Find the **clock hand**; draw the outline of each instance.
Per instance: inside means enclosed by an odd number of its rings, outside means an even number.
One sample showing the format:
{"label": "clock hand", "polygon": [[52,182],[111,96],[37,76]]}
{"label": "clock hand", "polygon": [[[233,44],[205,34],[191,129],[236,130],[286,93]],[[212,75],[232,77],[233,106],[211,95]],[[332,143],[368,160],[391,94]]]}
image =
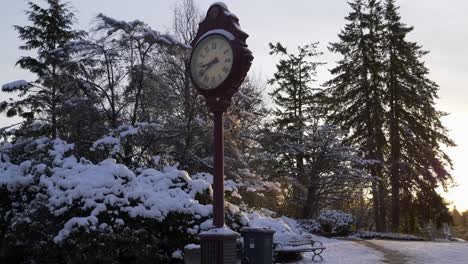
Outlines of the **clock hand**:
{"label": "clock hand", "polygon": [[207,72],[206,71],[209,69],[214,65],[219,62],[219,60],[216,56],[214,59],[207,63],[201,66],[202,67],[206,68],[200,71],[200,75],[204,76],[203,75]]}

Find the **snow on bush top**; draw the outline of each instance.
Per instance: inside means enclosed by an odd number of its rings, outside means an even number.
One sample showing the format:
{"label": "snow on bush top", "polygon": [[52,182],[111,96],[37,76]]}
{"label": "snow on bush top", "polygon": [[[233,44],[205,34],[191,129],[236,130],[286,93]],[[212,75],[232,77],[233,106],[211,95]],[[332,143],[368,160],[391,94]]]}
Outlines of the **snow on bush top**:
{"label": "snow on bush top", "polygon": [[[190,223],[187,232],[193,236],[212,227],[212,206],[203,204],[197,200],[197,195],[211,192],[212,175],[205,173],[198,173],[191,177],[184,171],[168,166],[158,170],[152,168],[132,170],[110,158],[96,164],[84,159],[78,159],[67,153],[73,149],[73,145],[60,140],[41,139],[31,140],[29,149],[39,151],[46,155],[38,160],[25,160],[18,165],[8,161],[8,149],[12,146],[5,143],[2,147],[3,151],[3,158],[0,162],[0,188],[5,187],[11,192],[27,192],[32,186],[44,200],[45,204],[51,213],[58,217],[63,217],[63,228],[53,235],[55,243],[60,243],[80,228],[105,232],[112,232],[115,227],[127,225],[122,218],[144,218],[164,221],[169,214],[174,213],[186,214],[192,218],[204,221],[200,224]],[[236,224],[235,228],[251,227],[275,230],[274,243],[278,245],[286,245],[288,241],[304,234],[298,223],[294,220],[286,217],[275,218],[256,212],[242,212],[239,207],[228,203],[227,205],[240,217],[240,227]],[[238,196],[236,183],[226,180],[226,191],[231,192],[233,196]],[[78,215],[75,209],[80,209]]]}
{"label": "snow on bush top", "polygon": [[32,183],[34,177],[29,171],[31,165],[31,161],[25,161],[18,165],[12,164],[8,162],[0,162],[0,186],[5,186],[9,191],[14,190],[19,188],[22,186],[28,185]]}
{"label": "snow on bush top", "polygon": [[318,218],[319,221],[327,221],[336,223],[338,225],[347,225],[354,222],[354,218],[351,214],[347,214],[339,210],[325,210],[321,212],[319,217]]}
{"label": "snow on bush top", "polygon": [[306,234],[297,221],[293,219],[287,217],[273,218],[262,215],[256,212],[253,212],[248,214],[244,213],[242,215],[242,224],[248,227],[257,228],[264,228],[275,231],[273,238],[273,241],[277,248],[287,246],[291,240],[299,239],[302,237],[306,238],[310,238],[310,234]]}
{"label": "snow on bush top", "polygon": [[349,232],[350,226],[355,222],[354,218],[351,214],[347,214],[339,210],[323,210],[320,214],[317,220],[321,225],[323,229],[332,229],[323,231],[330,232],[333,234],[344,234]]}
{"label": "snow on bush top", "polygon": [[[202,179],[193,179],[185,172],[173,167],[166,167],[161,171],[149,168],[136,174],[123,165],[112,159],[107,159],[97,164],[92,163],[84,159],[78,161],[74,156],[64,157],[64,153],[74,147],[60,140],[49,141],[52,146],[48,153],[53,159],[53,164],[46,175],[44,164],[35,164],[31,161],[25,161],[18,165],[7,162],[0,162],[0,186],[6,186],[10,190],[26,187],[32,183],[35,177],[39,180],[38,186],[45,189],[47,197],[47,206],[51,212],[57,216],[62,215],[74,206],[78,206],[85,212],[90,212],[87,216],[71,217],[53,240],[59,242],[66,238],[76,227],[88,227],[105,229],[107,225],[100,223],[98,218],[99,214],[105,211],[117,210],[133,218],[137,217],[150,218],[163,221],[170,212],[188,214],[196,218],[207,217],[212,213],[212,206],[200,204],[195,198],[197,194],[209,191],[210,184]],[[45,148],[47,142],[41,143],[37,142],[37,148]],[[122,219],[114,219],[115,224],[122,224]]]}

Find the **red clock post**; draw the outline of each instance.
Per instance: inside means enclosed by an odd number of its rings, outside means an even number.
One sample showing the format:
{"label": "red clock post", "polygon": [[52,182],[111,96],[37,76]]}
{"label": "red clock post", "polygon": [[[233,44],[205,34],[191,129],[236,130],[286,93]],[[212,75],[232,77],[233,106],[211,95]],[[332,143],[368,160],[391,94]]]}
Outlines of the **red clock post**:
{"label": "red clock post", "polygon": [[214,168],[213,191],[213,222],[214,228],[200,234],[201,244],[201,258],[202,264],[224,264],[236,263],[236,241],[238,234],[225,228],[224,191],[224,145],[223,114],[231,104],[231,98],[238,90],[245,78],[250,68],[253,58],[252,54],[247,47],[246,40],[248,36],[239,26],[239,19],[231,13],[224,3],[215,3],[208,10],[206,17],[199,25],[198,32],[191,44],[192,50],[190,65],[190,70],[193,83],[199,92],[205,97],[208,108],[213,114],[214,118]]}

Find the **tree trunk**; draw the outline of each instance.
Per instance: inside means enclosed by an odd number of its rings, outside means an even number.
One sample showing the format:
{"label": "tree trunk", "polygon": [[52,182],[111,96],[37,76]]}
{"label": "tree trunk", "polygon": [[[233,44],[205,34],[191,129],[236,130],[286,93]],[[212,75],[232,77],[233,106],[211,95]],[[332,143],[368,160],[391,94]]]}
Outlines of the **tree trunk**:
{"label": "tree trunk", "polygon": [[392,224],[392,231],[397,233],[400,223],[400,170],[399,166],[400,162],[400,155],[401,149],[399,137],[398,125],[396,120],[393,120],[392,124],[391,133],[390,138],[391,136],[391,181],[392,203],[392,210],[391,214]]}
{"label": "tree trunk", "polygon": [[316,198],[317,186],[316,181],[311,180],[311,181],[308,186],[307,197],[306,201],[303,207],[302,217],[303,219],[307,219],[313,217],[317,212],[317,196]]}
{"label": "tree trunk", "polygon": [[380,220],[380,209],[379,211],[380,206],[379,206],[378,184],[375,182],[374,181],[372,188],[372,193],[373,199],[372,197],[373,207],[374,219],[376,227],[376,231],[378,232],[382,232],[382,224]]}
{"label": "tree trunk", "polygon": [[399,130],[400,124],[399,126],[400,118],[399,107],[400,107],[397,77],[396,78],[397,71],[396,58],[392,49],[390,55],[390,71],[388,75],[388,83],[390,94],[390,143],[391,147],[390,154],[390,176],[392,200],[391,211],[391,227],[393,232],[398,232],[400,224],[400,164],[401,146]]}
{"label": "tree trunk", "polygon": [[[385,232],[387,231],[386,218],[386,200],[385,202],[386,193],[385,184],[383,178],[379,181],[378,187],[379,185],[379,204],[380,214],[379,214],[381,225],[381,231],[379,232]],[[383,175],[382,172],[380,173],[381,177]]]}

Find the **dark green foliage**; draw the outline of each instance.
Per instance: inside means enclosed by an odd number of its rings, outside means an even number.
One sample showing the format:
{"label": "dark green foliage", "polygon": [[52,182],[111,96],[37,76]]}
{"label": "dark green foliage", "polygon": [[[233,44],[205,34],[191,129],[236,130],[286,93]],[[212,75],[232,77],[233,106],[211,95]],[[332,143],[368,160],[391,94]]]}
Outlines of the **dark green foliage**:
{"label": "dark green foliage", "polygon": [[[33,212],[31,214],[21,214],[21,219],[13,224],[10,221],[10,227],[5,230],[2,248],[3,254],[0,258],[7,260],[3,263],[28,263],[35,260],[39,263],[143,263],[151,262],[156,263],[178,263],[182,261],[171,258],[171,253],[189,243],[198,243],[196,235],[189,235],[186,230],[187,223],[195,224],[192,215],[174,214],[169,215],[164,221],[160,222],[156,220],[139,218],[122,217],[125,223],[122,227],[114,226],[112,231],[90,231],[84,228],[75,232],[62,243],[54,243],[53,237],[63,226],[66,215],[56,216],[50,213],[48,209],[42,206],[32,211],[28,208],[24,208],[23,212]],[[73,216],[80,216],[80,210],[74,209],[67,212]],[[109,215],[104,214],[99,216],[103,223],[107,216],[110,220]],[[206,219],[199,219],[200,223]],[[29,222],[25,222],[26,216]],[[2,223],[2,228],[6,227]]]}
{"label": "dark green foliage", "polygon": [[[451,161],[441,148],[442,145],[455,146],[454,142],[447,136],[447,129],[442,125],[441,118],[446,114],[435,109],[435,100],[437,99],[438,85],[428,78],[429,71],[424,63],[423,58],[428,52],[423,50],[417,43],[407,40],[407,35],[414,30],[402,23],[398,8],[393,0],[386,0],[385,17],[386,19],[384,49],[387,55],[385,61],[387,66],[385,70],[385,81],[388,91],[386,99],[389,108],[387,126],[390,136],[391,151],[388,163],[391,171],[392,201],[392,226],[394,231],[398,231],[399,224],[400,202],[399,196],[401,192],[410,193],[424,193],[430,197],[437,196],[435,189],[439,186],[446,187],[452,180],[450,173],[444,168],[451,167]],[[430,218],[441,218],[436,214],[431,214]],[[426,212],[431,212],[433,208],[427,207]],[[440,201],[436,203],[444,208],[443,203]]]}
{"label": "dark green foliage", "polygon": [[304,136],[300,133],[305,127],[307,122],[316,122],[322,113],[319,107],[318,93],[320,89],[313,86],[314,85],[317,68],[321,63],[314,60],[323,53],[317,52],[317,47],[318,43],[309,44],[298,48],[298,54],[288,53],[287,49],[280,42],[274,45],[270,43],[270,54],[280,56],[281,58],[276,66],[277,70],[269,83],[276,86],[271,94],[273,101],[278,107],[275,111],[275,123],[278,129],[283,129],[300,138]]}
{"label": "dark green foliage", "polygon": [[[447,167],[451,167],[451,159],[442,151],[442,146],[454,146],[454,142],[447,136],[447,131],[440,119],[446,114],[435,109],[435,103],[439,86],[428,78],[429,71],[422,60],[427,53],[417,43],[408,41],[406,36],[414,29],[403,24],[393,0],[387,0],[383,6],[380,1],[370,0],[357,0],[350,3],[353,10],[347,18],[349,22],[339,36],[340,42],[331,44],[330,50],[340,54],[344,57],[331,72],[335,77],[328,82],[329,111],[330,121],[351,132],[348,140],[360,146],[366,158],[379,162],[368,166],[370,173],[378,179],[373,189],[374,215],[378,232],[385,229],[388,189],[391,189],[391,219],[393,231],[398,231],[400,224],[400,213],[411,220],[405,219],[405,226],[416,226],[417,219],[431,219],[440,218],[437,214],[421,216],[412,210],[413,204],[422,193],[430,197],[437,196],[436,189],[441,186],[445,188],[451,183],[452,179]],[[445,208],[442,201],[435,204]],[[414,206],[423,207],[424,203]],[[431,208],[426,208],[428,212],[432,212]]]}
{"label": "dark green foliage", "polygon": [[317,68],[321,63],[314,60],[322,53],[317,51],[317,43],[298,47],[298,53],[289,53],[286,48],[280,42],[274,45],[270,43],[270,54],[280,56],[273,79],[268,83],[275,86],[270,94],[273,101],[277,106],[273,113],[273,120],[263,132],[262,146],[273,157],[262,160],[268,163],[262,166],[268,170],[263,172],[273,179],[281,181],[286,178],[289,186],[290,196],[286,198],[296,205],[301,204],[300,198],[306,195],[303,188],[307,188],[309,180],[304,165],[305,161],[303,145],[305,141],[307,129],[318,124],[320,111],[318,100],[318,88],[313,87]]}
{"label": "dark green foliage", "polygon": [[384,129],[385,93],[382,75],[384,68],[381,49],[383,24],[382,17],[382,8],[378,1],[372,0],[357,0],[349,3],[353,11],[346,18],[348,23],[339,35],[340,42],[330,44],[330,51],[341,54],[342,58],[331,72],[335,77],[325,84],[328,86],[327,93],[329,100],[329,121],[346,131],[350,131],[349,141],[360,148],[365,158],[376,162],[367,166],[368,171],[376,178],[373,188],[373,209],[378,232],[385,230],[385,199],[386,193],[384,169],[384,156],[387,146]]}
{"label": "dark green foliage", "polygon": [[321,230],[320,230],[322,234],[329,236],[347,236],[351,231],[352,224],[354,224],[355,220],[353,216],[349,214],[346,214],[341,211],[337,210],[326,210],[321,212],[320,216],[317,219],[317,221],[320,225]]}
{"label": "dark green foliage", "polygon": [[28,3],[29,9],[26,13],[29,21],[32,25],[20,26],[14,26],[19,34],[19,38],[24,41],[24,45],[20,46],[21,50],[33,51],[37,53],[37,57],[25,56],[18,60],[17,65],[26,70],[36,75],[37,79],[29,85],[25,86],[19,86],[14,89],[8,89],[3,91],[12,92],[18,92],[20,99],[8,102],[8,106],[2,109],[6,110],[8,117],[19,115],[27,120],[44,120],[48,126],[48,130],[44,130],[45,134],[56,138],[58,125],[59,115],[58,110],[62,103],[69,98],[66,92],[66,88],[67,84],[65,76],[67,75],[66,69],[70,56],[64,52],[60,50],[67,42],[81,38],[85,33],[76,31],[71,28],[74,22],[74,15],[69,9],[67,4],[63,3],[59,0],[45,0],[45,7],[30,1]]}

